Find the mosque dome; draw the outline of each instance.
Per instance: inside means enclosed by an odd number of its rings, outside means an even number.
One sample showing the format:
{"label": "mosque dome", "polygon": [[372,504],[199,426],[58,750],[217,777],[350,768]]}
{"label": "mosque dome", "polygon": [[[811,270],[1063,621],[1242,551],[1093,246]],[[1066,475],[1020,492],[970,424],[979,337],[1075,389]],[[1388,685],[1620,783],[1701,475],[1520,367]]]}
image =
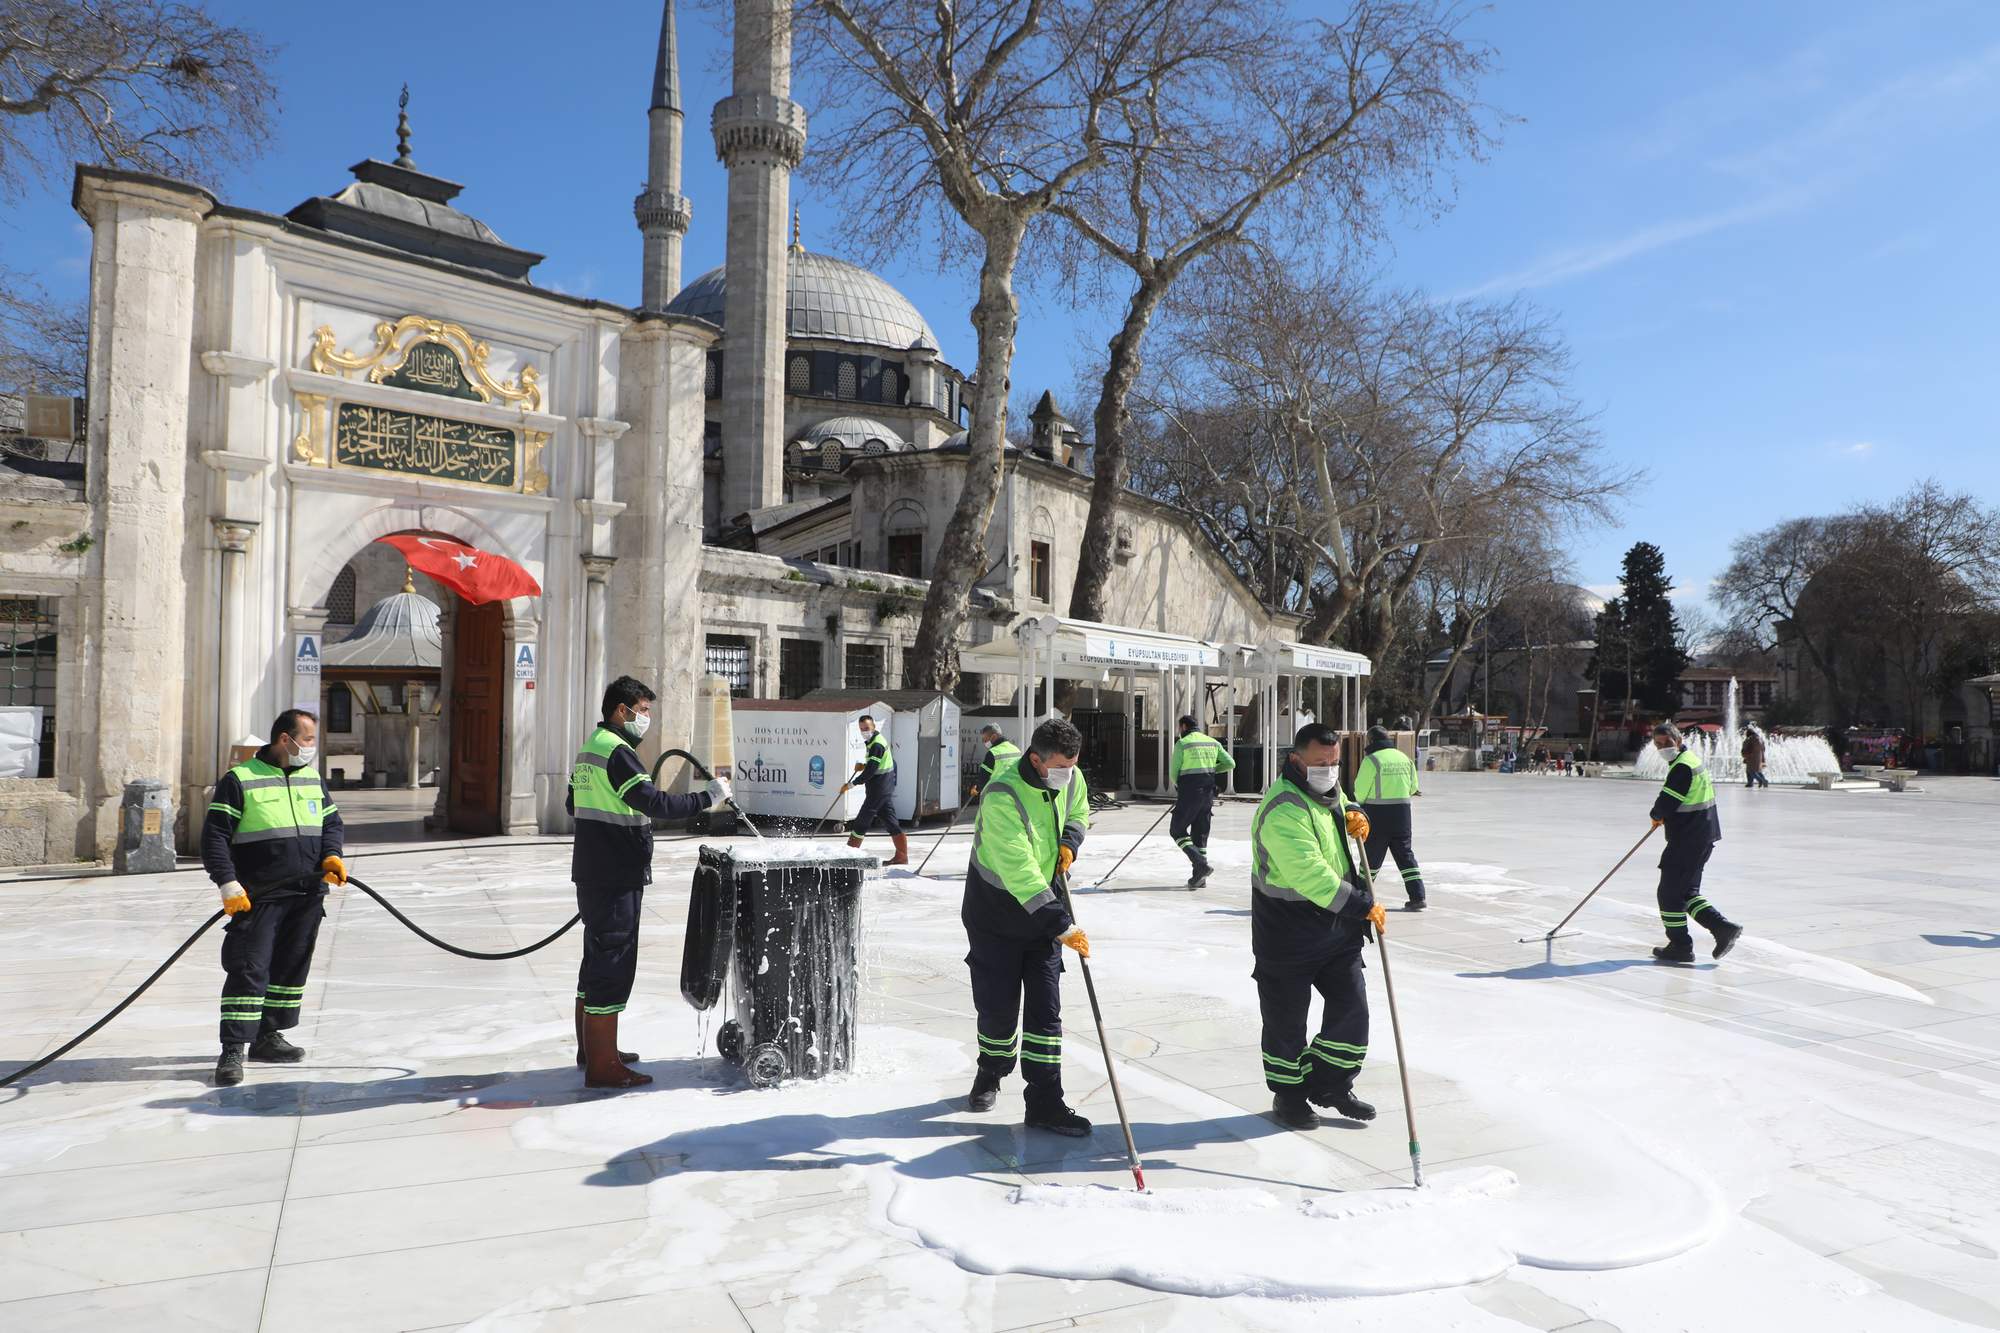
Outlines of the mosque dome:
{"label": "mosque dome", "polygon": [[852,415],[834,417],[814,424],[799,434],[798,441],[812,447],[823,447],[832,444],[851,452],[873,455],[891,452],[907,452],[912,447],[895,430],[875,419]]}
{"label": "mosque dome", "polygon": [[[794,247],[788,251],[786,319],[787,337],[841,341],[903,351],[921,342],[925,347],[936,348],[937,338],[915,305],[880,276],[846,261]],[[725,270],[719,266],[692,280],[667,306],[668,313],[700,318],[721,328],[724,321]]]}
{"label": "mosque dome", "polygon": [[323,662],[326,668],[440,670],[442,665],[441,610],[436,603],[414,591],[406,574],[404,590],[376,602],[363,615],[346,638],[323,648]]}

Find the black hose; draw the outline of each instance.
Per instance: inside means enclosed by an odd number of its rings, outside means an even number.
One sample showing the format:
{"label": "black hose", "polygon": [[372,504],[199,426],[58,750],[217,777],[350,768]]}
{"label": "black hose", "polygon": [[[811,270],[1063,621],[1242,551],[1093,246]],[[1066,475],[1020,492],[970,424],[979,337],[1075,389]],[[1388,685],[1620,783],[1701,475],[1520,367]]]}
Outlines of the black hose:
{"label": "black hose", "polygon": [[150,975],[132,992],[83,1032],[51,1053],[0,1080],[0,1087],[5,1087],[43,1068],[81,1044],[109,1023],[142,995],[212,927],[226,915],[218,910],[205,921]]}
{"label": "black hose", "polygon": [[346,882],[348,886],[360,889],[386,910],[398,921],[422,939],[450,953],[470,959],[486,961],[503,961],[521,957],[544,948],[553,943],[577,924],[580,919],[580,913],[574,915],[563,925],[547,936],[537,942],[514,950],[501,952],[484,952],[465,949],[451,944],[425,931],[374,889],[359,879],[350,876]]}
{"label": "black hose", "polygon": [[668,758],[678,756],[686,760],[704,782],[714,781],[714,775],[704,764],[689,752],[676,748],[664,749],[651,769],[650,780],[657,786],[661,769]]}

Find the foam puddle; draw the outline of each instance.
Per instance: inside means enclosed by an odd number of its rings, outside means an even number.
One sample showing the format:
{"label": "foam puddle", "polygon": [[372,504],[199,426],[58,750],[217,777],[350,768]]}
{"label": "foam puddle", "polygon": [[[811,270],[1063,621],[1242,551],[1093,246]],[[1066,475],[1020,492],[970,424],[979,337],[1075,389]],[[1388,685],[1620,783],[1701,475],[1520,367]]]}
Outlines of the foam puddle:
{"label": "foam puddle", "polygon": [[1004,1189],[976,1180],[902,1180],[888,1203],[887,1220],[971,1272],[1121,1281],[1163,1292],[1195,1296],[1336,1297],[1401,1295],[1489,1281],[1517,1265],[1560,1270],[1603,1270],[1646,1265],[1686,1252],[1718,1236],[1730,1217],[1723,1201],[1707,1183],[1681,1174],[1631,1144],[1587,1143],[1509,1154],[1514,1169],[1484,1166],[1437,1172],[1423,1189],[1370,1189],[1286,1199],[1269,1190],[1170,1189],[1147,1195],[1102,1186],[1033,1185]]}

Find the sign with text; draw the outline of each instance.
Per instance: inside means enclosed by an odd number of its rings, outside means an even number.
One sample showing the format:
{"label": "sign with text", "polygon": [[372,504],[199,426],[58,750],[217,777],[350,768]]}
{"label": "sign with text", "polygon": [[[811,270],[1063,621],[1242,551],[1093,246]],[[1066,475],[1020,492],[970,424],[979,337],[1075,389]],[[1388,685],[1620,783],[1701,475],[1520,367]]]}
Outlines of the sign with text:
{"label": "sign with text", "polygon": [[1205,644],[1193,642],[1182,643],[1145,639],[1132,639],[1109,635],[1086,634],[1084,650],[1085,656],[1092,661],[1155,667],[1176,667],[1189,666],[1212,667],[1219,665],[1219,656],[1215,649]]}
{"label": "sign with text", "polygon": [[523,642],[516,645],[514,664],[514,680],[533,683],[537,678],[535,644]]}
{"label": "sign with text", "polygon": [[323,655],[323,637],[316,633],[301,633],[296,635],[293,656],[293,672],[292,707],[317,712],[320,707],[320,683]]}

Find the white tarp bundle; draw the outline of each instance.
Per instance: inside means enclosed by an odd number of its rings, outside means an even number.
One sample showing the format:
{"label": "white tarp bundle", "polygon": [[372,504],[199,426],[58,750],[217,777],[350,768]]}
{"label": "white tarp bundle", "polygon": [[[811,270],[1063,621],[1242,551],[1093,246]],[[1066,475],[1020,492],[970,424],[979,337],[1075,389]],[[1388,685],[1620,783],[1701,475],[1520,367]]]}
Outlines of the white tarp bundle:
{"label": "white tarp bundle", "polygon": [[0,778],[35,778],[39,772],[43,709],[39,706],[0,706]]}

